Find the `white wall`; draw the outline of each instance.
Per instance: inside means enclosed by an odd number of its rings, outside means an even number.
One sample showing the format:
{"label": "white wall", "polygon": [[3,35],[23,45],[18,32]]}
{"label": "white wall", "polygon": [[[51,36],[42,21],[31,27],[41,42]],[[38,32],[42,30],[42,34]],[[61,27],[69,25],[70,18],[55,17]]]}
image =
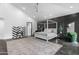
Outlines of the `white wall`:
{"label": "white wall", "polygon": [[3,19],[4,25],[3,30],[0,30],[0,39],[7,39],[12,38],[12,26],[26,26],[26,22],[32,22],[33,30],[32,29],[33,33],[36,29],[36,21],[31,18],[24,13],[20,10],[10,4],[0,4],[0,17],[4,18],[4,21]]}

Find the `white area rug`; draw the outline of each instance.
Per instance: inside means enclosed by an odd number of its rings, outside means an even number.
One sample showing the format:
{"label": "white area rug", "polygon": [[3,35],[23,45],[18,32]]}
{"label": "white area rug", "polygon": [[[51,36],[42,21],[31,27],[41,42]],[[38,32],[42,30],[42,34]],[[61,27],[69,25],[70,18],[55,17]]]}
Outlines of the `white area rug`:
{"label": "white area rug", "polygon": [[48,42],[48,43],[45,41],[31,37],[30,38],[26,38],[20,39],[15,40],[7,41],[7,46],[8,54],[11,55],[54,55],[62,46],[63,45],[52,43],[53,42]]}

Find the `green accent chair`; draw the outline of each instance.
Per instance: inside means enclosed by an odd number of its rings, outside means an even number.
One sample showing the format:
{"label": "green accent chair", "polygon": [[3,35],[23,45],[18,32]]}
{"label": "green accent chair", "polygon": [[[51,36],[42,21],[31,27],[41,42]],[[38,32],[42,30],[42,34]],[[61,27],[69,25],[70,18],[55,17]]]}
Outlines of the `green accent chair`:
{"label": "green accent chair", "polygon": [[72,42],[76,42],[77,40],[77,33],[75,32],[69,32],[67,33],[69,38],[70,38]]}

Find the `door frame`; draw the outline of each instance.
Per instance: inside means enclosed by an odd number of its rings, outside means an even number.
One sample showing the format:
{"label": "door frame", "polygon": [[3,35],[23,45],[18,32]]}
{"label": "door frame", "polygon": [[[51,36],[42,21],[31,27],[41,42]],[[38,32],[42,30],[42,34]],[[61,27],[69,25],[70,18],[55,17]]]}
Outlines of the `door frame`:
{"label": "door frame", "polygon": [[[29,23],[31,24],[31,37],[32,35],[32,22],[28,22],[26,22],[26,25],[27,27]],[[27,32],[28,34],[28,30],[27,28]]]}

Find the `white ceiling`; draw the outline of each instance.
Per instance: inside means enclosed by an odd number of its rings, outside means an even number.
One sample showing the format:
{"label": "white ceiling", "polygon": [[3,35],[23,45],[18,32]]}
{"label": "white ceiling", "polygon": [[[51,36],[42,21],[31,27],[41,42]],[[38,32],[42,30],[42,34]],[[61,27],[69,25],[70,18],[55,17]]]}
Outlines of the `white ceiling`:
{"label": "white ceiling", "polygon": [[79,3],[38,3],[38,5],[37,7],[37,3],[13,3],[15,4],[11,4],[13,5],[21,10],[28,15],[34,19],[38,21],[48,19],[57,17],[66,15],[75,13],[79,12]]}

